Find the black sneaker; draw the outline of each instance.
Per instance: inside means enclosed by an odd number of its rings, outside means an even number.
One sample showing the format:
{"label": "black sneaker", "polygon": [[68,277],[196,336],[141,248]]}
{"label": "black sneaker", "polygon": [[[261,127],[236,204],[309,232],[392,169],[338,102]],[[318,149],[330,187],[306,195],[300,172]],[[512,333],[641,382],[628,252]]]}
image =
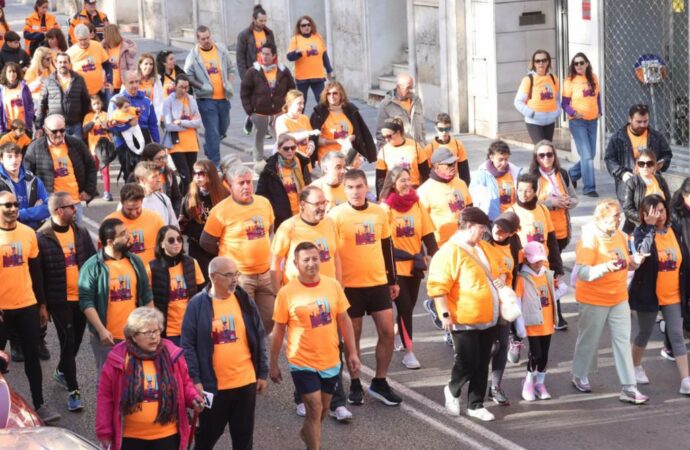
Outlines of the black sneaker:
{"label": "black sneaker", "polygon": [[432,319],[434,325],[438,330],[443,329],[442,322],[437,313],[435,306],[434,300],[430,299],[426,299],[423,303],[424,308],[430,315]]}
{"label": "black sneaker", "polygon": [[402,402],[402,398],[393,391],[390,387],[385,379],[379,380],[375,382],[373,379],[368,391],[370,396],[380,401],[384,404],[388,406],[397,406]]}
{"label": "black sneaker", "polygon": [[574,189],[577,189],[577,180],[571,178],[572,184]]}
{"label": "black sneaker", "polygon": [[359,379],[351,379],[350,390],[348,397],[348,403],[355,405],[362,405],[364,398],[364,393],[363,388]]}
{"label": "black sneaker", "polygon": [[555,327],[555,329],[560,331],[564,331],[568,329],[568,322],[564,319],[559,317],[558,322]]}
{"label": "black sneaker", "polygon": [[245,135],[250,135],[252,131],[253,127],[253,123],[251,119],[252,118],[248,116],[245,120],[244,126],[243,127],[243,131]]}
{"label": "black sneaker", "polygon": [[12,346],[11,349],[11,360],[14,362],[24,362],[24,355],[21,347],[19,346]]}
{"label": "black sneaker", "polygon": [[39,344],[39,358],[44,361],[50,360],[51,356],[46,344],[45,340],[41,340]]}

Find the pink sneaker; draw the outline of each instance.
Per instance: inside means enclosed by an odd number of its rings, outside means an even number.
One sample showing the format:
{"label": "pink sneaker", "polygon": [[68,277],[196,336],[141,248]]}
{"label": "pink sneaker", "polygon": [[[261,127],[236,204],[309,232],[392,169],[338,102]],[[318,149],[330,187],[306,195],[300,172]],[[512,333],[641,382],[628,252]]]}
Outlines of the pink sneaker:
{"label": "pink sneaker", "polygon": [[532,402],[536,400],[534,385],[532,374],[528,373],[524,381],[523,382],[522,397],[525,401]]}
{"label": "pink sneaker", "polygon": [[552,398],[550,394],[547,390],[544,384],[535,384],[534,387],[534,392],[537,398],[541,400],[548,400]]}

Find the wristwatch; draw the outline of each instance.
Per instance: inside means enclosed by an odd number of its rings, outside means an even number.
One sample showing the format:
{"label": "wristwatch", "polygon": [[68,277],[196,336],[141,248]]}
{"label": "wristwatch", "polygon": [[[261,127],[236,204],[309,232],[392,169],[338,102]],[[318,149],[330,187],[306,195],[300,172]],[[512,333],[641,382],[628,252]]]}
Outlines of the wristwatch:
{"label": "wristwatch", "polygon": [[442,315],[443,318],[449,318],[450,316],[449,312],[444,312]]}

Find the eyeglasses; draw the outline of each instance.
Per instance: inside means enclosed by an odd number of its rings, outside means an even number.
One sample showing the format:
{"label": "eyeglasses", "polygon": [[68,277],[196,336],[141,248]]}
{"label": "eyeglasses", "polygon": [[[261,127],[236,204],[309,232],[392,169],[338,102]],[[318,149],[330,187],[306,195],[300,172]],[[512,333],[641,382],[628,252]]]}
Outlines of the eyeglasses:
{"label": "eyeglasses", "polygon": [[311,27],[311,24],[309,23],[302,23],[301,22],[300,27]]}
{"label": "eyeglasses", "polygon": [[8,209],[13,208],[19,208],[20,204],[21,203],[14,201],[16,202],[10,202],[2,203],[1,205]]}
{"label": "eyeglasses", "polygon": [[546,63],[550,60],[546,59],[535,59],[534,62],[536,64]]}
{"label": "eyeglasses", "polygon": [[193,171],[193,176],[201,176],[205,177],[207,175],[206,171]]}
{"label": "eyeglasses", "polygon": [[160,328],[155,330],[150,330],[142,331],[135,333],[138,335],[144,335],[149,338],[153,338],[159,336],[160,336],[161,332]]}
{"label": "eyeglasses", "polygon": [[394,134],[382,134],[382,137],[386,140],[391,140],[393,138]]}
{"label": "eyeglasses", "polygon": [[238,270],[237,272],[233,272],[223,273],[217,272],[214,274],[219,275],[230,279],[235,278],[239,278],[241,274]]}
{"label": "eyeglasses", "polygon": [[587,64],[587,61],[581,60],[579,61],[574,61],[573,64],[575,66],[583,66]]}
{"label": "eyeglasses", "polygon": [[56,129],[52,130],[53,129],[46,128],[47,131],[52,134],[64,134],[66,130],[65,128]]}
{"label": "eyeglasses", "polygon": [[337,91],[333,91],[331,92],[327,92],[327,96],[335,96],[341,94]]}
{"label": "eyeglasses", "polygon": [[291,146],[283,146],[282,145],[281,150],[286,151],[295,151],[297,148],[297,146],[293,145]]}
{"label": "eyeglasses", "polygon": [[554,157],[554,153],[553,152],[550,152],[546,153],[538,153],[537,155],[539,159],[553,158]]}
{"label": "eyeglasses", "polygon": [[437,127],[437,130],[440,132],[444,133],[449,132],[451,131],[451,127]]}
{"label": "eyeglasses", "polygon": [[303,201],[306,203],[317,207],[321,206],[325,207],[328,203],[328,201],[316,202],[310,202],[306,200]]}
{"label": "eyeglasses", "polygon": [[176,237],[171,237],[167,239],[167,243],[171,245],[173,245],[176,243],[181,243],[183,242],[183,238],[180,236]]}
{"label": "eyeglasses", "polygon": [[67,205],[59,206],[59,207],[55,209],[63,209],[68,208],[74,210],[76,210],[77,205],[75,204],[71,204]]}
{"label": "eyeglasses", "polygon": [[640,168],[645,168],[643,167],[651,168],[655,166],[656,164],[656,163],[650,160],[651,161],[637,161],[637,166]]}

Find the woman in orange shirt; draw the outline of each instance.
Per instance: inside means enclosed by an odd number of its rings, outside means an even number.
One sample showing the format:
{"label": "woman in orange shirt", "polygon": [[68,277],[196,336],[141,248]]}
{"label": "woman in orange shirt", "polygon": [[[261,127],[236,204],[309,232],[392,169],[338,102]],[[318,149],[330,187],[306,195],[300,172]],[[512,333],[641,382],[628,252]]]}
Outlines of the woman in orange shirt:
{"label": "woman in orange shirt", "polygon": [[392,236],[400,293],[396,300],[398,334],[406,353],[402,360],[402,364],[409,369],[419,369],[420,364],[413,352],[412,334],[413,314],[424,273],[427,268],[427,260],[435,254],[438,248],[434,234],[434,227],[427,211],[419,204],[419,199],[411,182],[410,170],[397,165],[388,172],[381,190],[381,205],[388,214]]}
{"label": "woman in orange shirt", "polygon": [[38,47],[33,55],[31,63],[24,75],[24,80],[28,85],[31,92],[35,104],[38,104],[40,101],[42,89],[50,74],[55,70],[50,49],[46,47]]}
{"label": "woman in orange shirt", "polygon": [[7,62],[0,73],[0,133],[5,133],[11,130],[11,122],[15,119],[19,119],[24,122],[26,130],[32,130],[34,115],[34,105],[30,90],[28,86],[23,79],[23,72],[18,64],[11,62]]}
{"label": "woman in orange shirt", "polygon": [[[178,67],[175,54],[171,51],[167,50],[162,50],[156,55],[157,69],[162,84],[163,96],[167,99],[170,95],[175,93],[175,81],[178,74],[184,74],[183,68]],[[190,85],[189,95],[193,94],[193,90]]]}
{"label": "woman in orange shirt", "polygon": [[163,113],[163,102],[164,98],[162,84],[157,72],[155,57],[150,53],[144,53],[139,56],[139,60],[137,65],[141,80],[139,89],[144,92],[147,97],[151,102],[155,110],[156,116],[161,124],[164,122]]}
{"label": "woman in orange shirt", "polygon": [[669,202],[671,197],[668,185],[661,173],[657,171],[657,161],[656,154],[651,150],[643,150],[639,152],[634,169],[635,174],[625,182],[626,186],[626,193],[623,208],[626,220],[623,227],[624,232],[631,234],[636,226],[642,225],[639,213],[639,209],[643,199],[648,195],[657,194],[662,196],[665,201]]}
{"label": "woman in orange shirt", "polygon": [[642,223],[634,229],[634,247],[637,252],[649,255],[636,272],[630,285],[630,307],[636,314],[639,326],[637,336],[633,339],[632,355],[637,384],[648,384],[649,380],[641,363],[646,347],[660,310],[666,323],[666,334],[669,339],[681,381],[680,394],[690,395],[690,374],[683,332],[683,319],[687,313],[687,297],[690,286],[690,277],[688,273],[690,254],[679,225],[671,221],[671,214],[666,208],[668,201],[655,193],[642,199],[639,209],[639,216]]}
{"label": "woman in orange shirt", "polygon": [[52,59],[53,65],[55,65],[56,59],[58,53],[67,51],[68,47],[65,37],[60,28],[55,28],[50,30],[46,34],[46,47],[50,50]]}
{"label": "woman in orange shirt", "polygon": [[413,140],[405,137],[404,125],[400,117],[390,118],[385,120],[381,128],[381,132],[386,143],[381,149],[377,157],[376,170],[376,182],[377,194],[379,194],[387,171],[397,166],[402,166],[410,171],[412,185],[416,188],[429,178],[430,170],[430,166],[426,159],[426,155],[421,145]]}
{"label": "woman in orange shirt", "polygon": [[330,63],[325,42],[317,32],[316,24],[312,18],[306,15],[299,18],[295,27],[294,34],[290,42],[286,59],[295,63],[294,76],[297,88],[303,93],[306,102],[310,86],[316,102],[320,101],[326,78],[331,82],[333,69]]}
{"label": "woman in orange shirt", "polygon": [[298,146],[298,151],[303,155],[310,158],[316,148],[315,141],[320,133],[319,131],[314,132],[310,123],[309,117],[303,114],[305,102],[304,94],[300,90],[292,89],[286,95],[285,100],[285,104],[282,109],[283,114],[277,117],[275,124],[276,135],[279,136],[285,133],[289,134],[297,140]]}

